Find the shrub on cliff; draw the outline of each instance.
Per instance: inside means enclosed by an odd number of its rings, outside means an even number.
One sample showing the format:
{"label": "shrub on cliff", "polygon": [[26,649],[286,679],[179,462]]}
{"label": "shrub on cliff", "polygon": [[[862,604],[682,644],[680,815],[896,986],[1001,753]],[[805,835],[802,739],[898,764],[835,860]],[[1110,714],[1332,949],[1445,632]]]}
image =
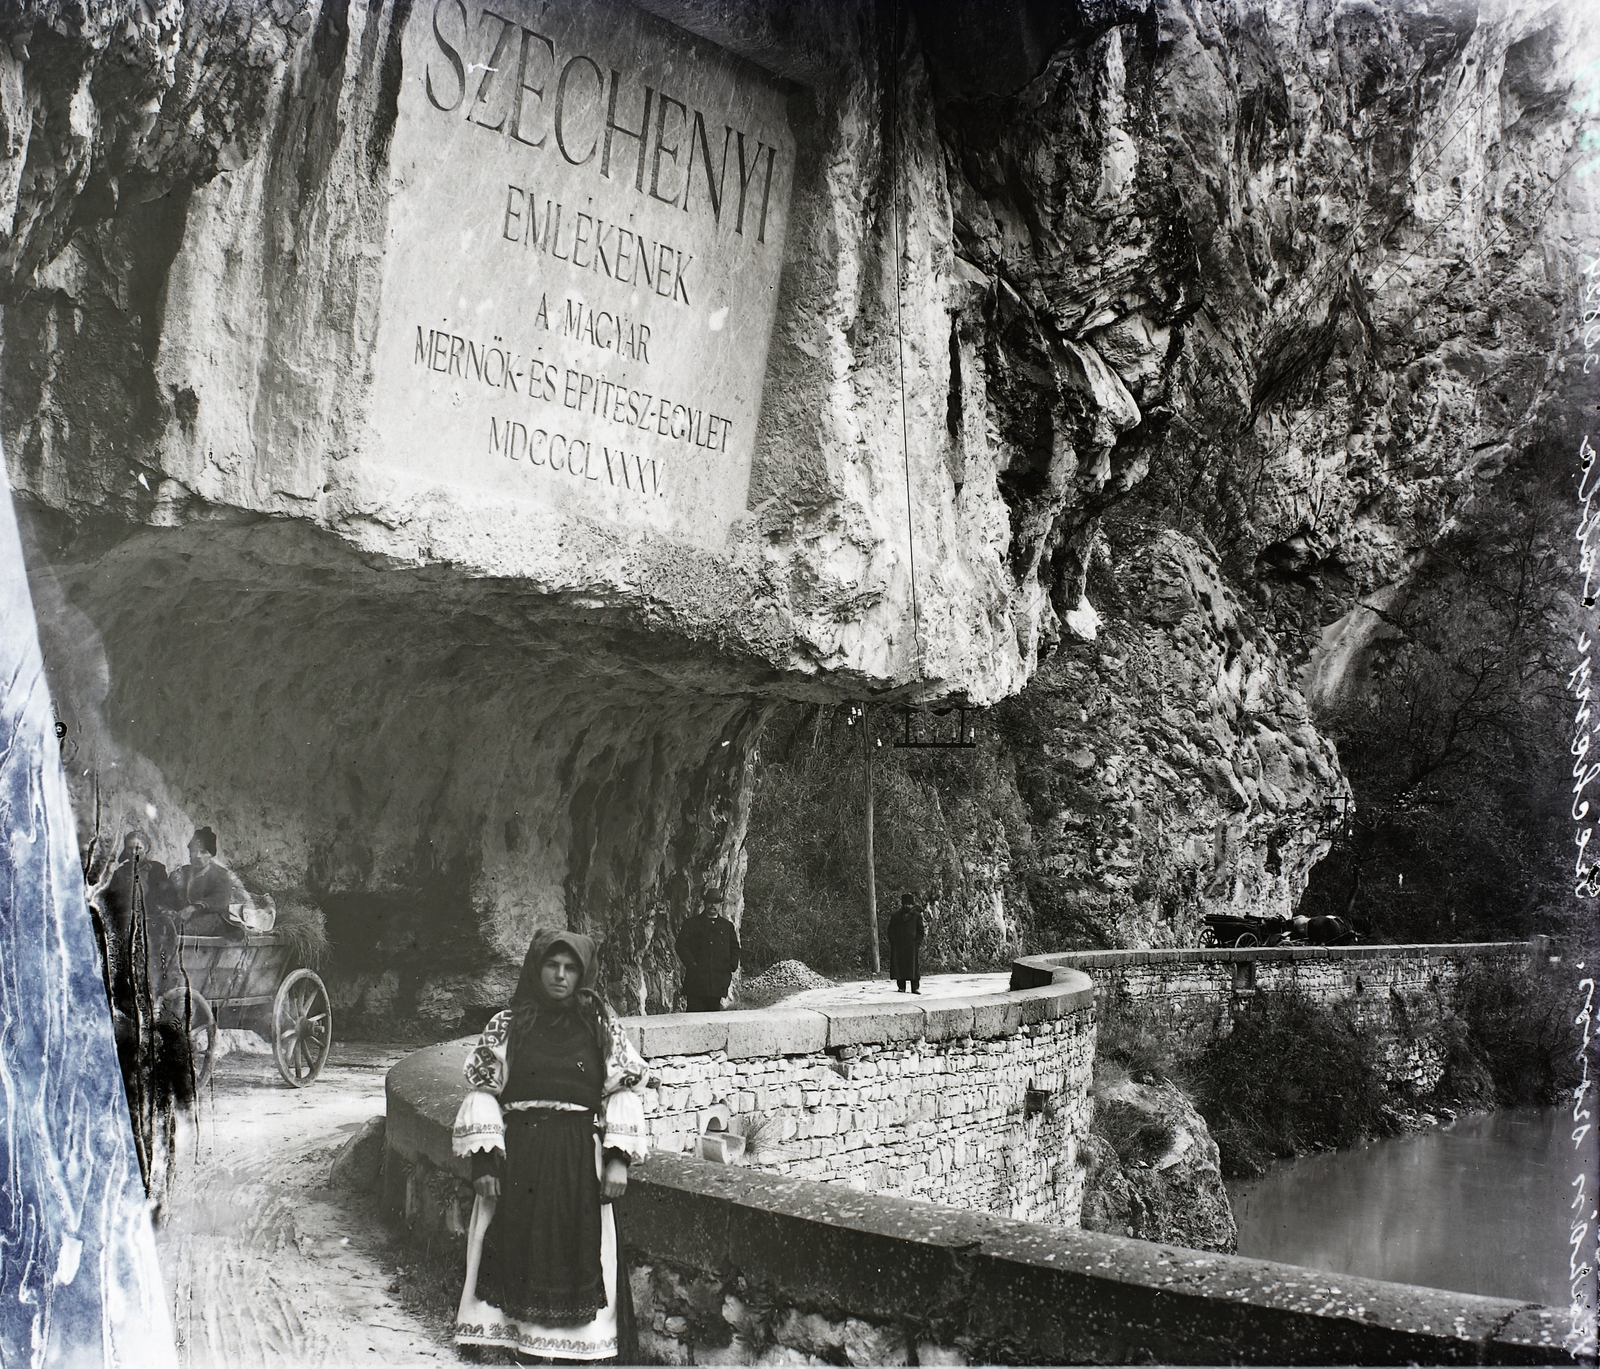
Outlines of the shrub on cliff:
{"label": "shrub on cliff", "polygon": [[1386,1099],[1383,1065],[1374,1046],[1343,1013],[1322,1007],[1296,990],[1264,998],[1265,1013],[1237,1018],[1232,1032],[1203,1049],[1186,1070],[1199,1108],[1221,1150],[1223,1174],[1234,1177],[1260,1173],[1270,1160],[1320,1148],[1345,1146],[1385,1129],[1380,1111]]}
{"label": "shrub on cliff", "polygon": [[1579,1081],[1582,1034],[1576,1018],[1584,1003],[1571,974],[1514,971],[1501,967],[1477,967],[1464,977],[1457,1002],[1457,1016],[1466,1028],[1464,1037],[1453,1038],[1449,1070],[1463,1054],[1481,1063],[1493,1081],[1494,1101],[1503,1106],[1552,1103]]}
{"label": "shrub on cliff", "polygon": [[1182,1043],[1170,1014],[1160,1010],[1168,1004],[1130,998],[1110,987],[1096,992],[1096,1088],[1103,1082],[1114,1083],[1128,1077],[1140,1080],[1180,1079],[1184,1076]]}
{"label": "shrub on cliff", "polygon": [[1535,443],[1510,460],[1380,607],[1368,604],[1370,639],[1352,656],[1321,725],[1335,739],[1356,799],[1355,823],[1314,872],[1300,912],[1352,914],[1378,939],[1391,942],[1466,941],[1568,934],[1582,914],[1567,893],[1572,825],[1568,784],[1571,707],[1564,692],[1578,620],[1572,589],[1582,581],[1571,530],[1572,447],[1563,440]]}

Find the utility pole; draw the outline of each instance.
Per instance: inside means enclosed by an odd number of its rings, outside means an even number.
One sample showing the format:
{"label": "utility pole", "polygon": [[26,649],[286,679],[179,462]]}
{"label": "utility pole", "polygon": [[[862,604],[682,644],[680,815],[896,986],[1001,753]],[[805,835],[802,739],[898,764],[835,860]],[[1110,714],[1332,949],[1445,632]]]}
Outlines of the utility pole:
{"label": "utility pole", "polygon": [[869,734],[867,710],[862,708],[862,734],[865,759],[865,830],[867,903],[872,969],[875,978],[881,971],[875,885],[874,830],[873,741]]}

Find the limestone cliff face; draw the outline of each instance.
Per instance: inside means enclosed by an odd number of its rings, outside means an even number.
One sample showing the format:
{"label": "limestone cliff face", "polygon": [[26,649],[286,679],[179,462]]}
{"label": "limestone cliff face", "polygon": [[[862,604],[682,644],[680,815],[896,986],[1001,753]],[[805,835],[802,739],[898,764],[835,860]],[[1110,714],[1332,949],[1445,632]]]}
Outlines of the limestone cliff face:
{"label": "limestone cliff face", "polygon": [[[607,976],[620,1003],[660,1008],[674,988],[669,929],[709,879],[740,889],[750,759],[768,699],[906,694],[990,703],[1021,689],[1049,646],[1106,705],[1061,718],[1060,759],[1126,806],[1104,859],[1117,869],[1136,841],[1185,858],[1227,902],[1283,904],[1318,853],[1314,814],[1344,786],[1288,675],[1326,624],[1394,580],[1532,417],[1561,333],[1588,182],[1569,174],[1585,6],[1129,2],[1005,7],[650,0],[652,14],[780,77],[795,157],[781,270],[743,511],[712,537],[683,538],[449,479],[450,453],[421,480],[384,474],[393,362],[376,351],[398,288],[387,271],[409,187],[393,154],[422,81],[408,45],[456,5],[246,0],[184,7],[115,0],[70,11],[40,0],[0,19],[0,268],[5,276],[3,432],[11,478],[62,611],[50,646],[59,706],[108,826],[143,816],[171,857],[189,819],[213,822],[246,878],[328,909],[359,1005],[459,1027],[486,962],[505,968],[537,921],[565,921],[606,933]],[[1147,657],[1163,672],[1161,707],[1133,709],[1134,682]],[[1097,556],[1118,582],[1096,597]],[[1089,736],[1089,714],[1123,720]]]}

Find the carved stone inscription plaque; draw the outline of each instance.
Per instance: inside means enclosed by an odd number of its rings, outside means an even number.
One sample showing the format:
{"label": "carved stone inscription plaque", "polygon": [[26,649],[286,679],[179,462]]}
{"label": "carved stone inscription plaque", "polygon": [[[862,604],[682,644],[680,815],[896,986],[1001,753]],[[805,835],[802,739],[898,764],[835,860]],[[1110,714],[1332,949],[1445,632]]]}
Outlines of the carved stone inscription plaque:
{"label": "carved stone inscription plaque", "polygon": [[783,94],[770,77],[720,49],[616,0],[420,0],[403,33],[404,76],[391,155],[393,180],[372,416],[378,462],[421,481],[479,486],[578,516],[657,531],[715,547],[745,506],[769,338],[773,326],[794,159]]}

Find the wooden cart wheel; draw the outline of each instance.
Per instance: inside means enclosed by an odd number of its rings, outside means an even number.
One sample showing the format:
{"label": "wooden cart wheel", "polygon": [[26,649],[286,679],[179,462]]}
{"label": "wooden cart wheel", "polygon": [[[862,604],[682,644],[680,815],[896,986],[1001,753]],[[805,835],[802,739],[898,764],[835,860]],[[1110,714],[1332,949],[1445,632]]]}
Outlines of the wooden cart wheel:
{"label": "wooden cart wheel", "polygon": [[321,979],[309,969],[301,968],[288,975],[278,989],[272,1008],[273,1049],[277,1066],[286,1083],[295,1088],[306,1088],[319,1077],[331,1049],[331,1002]]}
{"label": "wooden cart wheel", "polygon": [[158,1020],[165,1019],[186,1027],[192,1050],[195,1088],[197,1092],[209,1080],[215,1061],[218,1039],[218,1030],[213,1009],[201,994],[185,987],[177,987],[162,994],[157,1000],[155,1013]]}
{"label": "wooden cart wheel", "polygon": [[1259,942],[1258,938],[1254,933],[1246,932],[1239,936],[1235,944],[1236,948],[1245,948],[1257,946]]}
{"label": "wooden cart wheel", "polygon": [[1215,947],[1218,943],[1217,933],[1213,927],[1205,926],[1199,934],[1199,947],[1204,948]]}

